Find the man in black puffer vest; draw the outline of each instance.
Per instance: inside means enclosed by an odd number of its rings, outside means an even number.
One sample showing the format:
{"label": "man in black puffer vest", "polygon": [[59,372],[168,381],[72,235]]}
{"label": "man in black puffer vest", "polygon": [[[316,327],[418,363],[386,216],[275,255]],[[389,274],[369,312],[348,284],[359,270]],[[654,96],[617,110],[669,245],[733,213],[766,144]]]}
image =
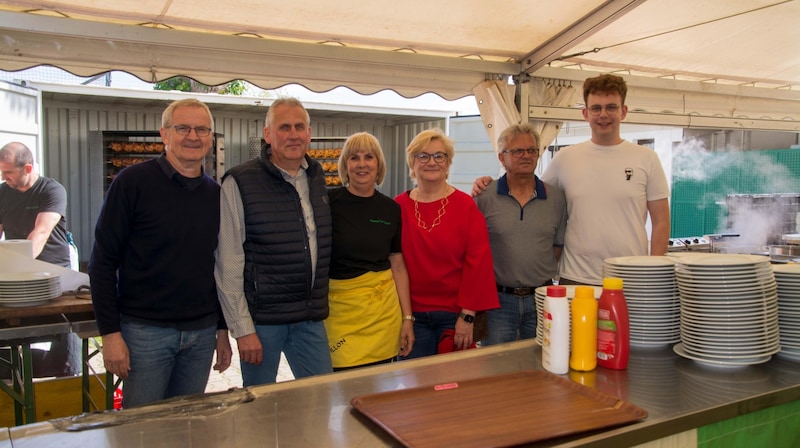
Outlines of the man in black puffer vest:
{"label": "man in black puffer vest", "polygon": [[302,104],[292,97],[275,100],[267,112],[264,136],[268,145],[263,148],[260,157],[235,166],[224,176],[222,185],[219,245],[215,272],[220,302],[231,333],[237,339],[244,387],[275,382],[282,351],[296,378],[332,372],[328,343],[323,321],[328,315],[328,276],[332,236],[332,223],[323,171],[319,163],[306,155],[311,138],[310,117]]}

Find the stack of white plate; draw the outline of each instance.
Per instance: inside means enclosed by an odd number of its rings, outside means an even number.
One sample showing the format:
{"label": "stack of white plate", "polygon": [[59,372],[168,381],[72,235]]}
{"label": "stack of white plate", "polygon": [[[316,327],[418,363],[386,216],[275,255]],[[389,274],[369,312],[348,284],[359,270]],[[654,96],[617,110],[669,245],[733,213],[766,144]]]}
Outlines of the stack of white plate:
{"label": "stack of white plate", "polygon": [[[543,315],[544,303],[546,296],[547,286],[535,288],[535,295],[534,295],[537,317],[536,341],[542,346],[543,341]],[[567,299],[571,302],[575,295],[575,287],[581,285],[564,285],[567,295]],[[598,300],[603,289],[599,287],[590,286],[594,291],[594,298]]]}
{"label": "stack of white plate", "polygon": [[623,290],[629,313],[630,343],[634,346],[662,346],[680,341],[680,304],[676,279],[674,259],[664,256],[628,256],[605,259],[603,268],[605,277],[617,277],[623,279]]}
{"label": "stack of white plate", "polygon": [[777,355],[796,361],[800,361],[800,264],[781,264],[772,266],[777,284],[778,304],[778,316],[780,331],[780,338],[781,350]]}
{"label": "stack of white plate", "polygon": [[765,256],[740,254],[709,254],[698,256],[677,258],[676,273],[680,295],[681,315],[681,342],[672,348],[678,355],[709,365],[733,367],[764,363],[780,350],[777,286],[769,258]]}
{"label": "stack of white plate", "polygon": [[0,273],[0,306],[20,307],[27,306],[35,306],[44,304],[53,298],[59,297],[61,293],[60,275],[47,272],[10,272],[5,273]]}

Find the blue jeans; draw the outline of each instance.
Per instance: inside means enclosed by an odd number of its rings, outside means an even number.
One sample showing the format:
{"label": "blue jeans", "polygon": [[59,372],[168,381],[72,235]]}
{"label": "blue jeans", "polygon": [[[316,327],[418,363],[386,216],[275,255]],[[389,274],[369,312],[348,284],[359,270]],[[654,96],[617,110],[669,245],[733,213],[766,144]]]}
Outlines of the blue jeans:
{"label": "blue jeans", "polygon": [[184,331],[127,321],[123,318],[121,325],[121,334],[129,350],[131,371],[123,384],[123,407],[128,408],[142,405],[168,398],[185,395],[203,393],[206,387],[216,346],[216,326],[198,330]]}
{"label": "blue jeans", "polygon": [[532,339],[536,337],[537,315],[534,295],[519,296],[500,292],[499,296],[500,308],[489,310],[487,314],[488,336],[481,344],[491,345],[514,341],[518,339]]}
{"label": "blue jeans", "polygon": [[244,387],[255,385],[275,383],[282,351],[285,355],[295,379],[333,372],[327,336],[323,322],[304,321],[296,323],[283,325],[256,325],[256,332],[262,345],[263,355],[263,362],[258,366],[241,361],[241,368]]}
{"label": "blue jeans", "polygon": [[414,329],[415,342],[411,353],[406,357],[401,357],[401,359],[411,359],[429,356],[437,354],[439,341],[444,331],[448,329],[454,329],[458,314],[454,312],[440,311],[432,312],[413,312],[415,318]]}

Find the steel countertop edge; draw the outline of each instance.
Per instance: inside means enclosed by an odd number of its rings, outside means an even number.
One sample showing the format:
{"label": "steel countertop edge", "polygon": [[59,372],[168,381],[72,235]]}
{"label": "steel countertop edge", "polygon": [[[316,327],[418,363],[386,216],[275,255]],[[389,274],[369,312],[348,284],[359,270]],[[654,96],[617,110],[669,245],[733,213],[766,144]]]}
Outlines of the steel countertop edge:
{"label": "steel countertop edge", "polygon": [[[358,395],[482,377],[522,370],[541,370],[541,349],[533,339],[392,364],[359,369],[287,382],[183,399],[165,404],[173,407],[173,413],[152,418],[153,413],[166,408],[157,404],[136,409],[100,414],[110,425],[84,431],[59,431],[51,421],[0,430],[7,433],[15,448],[49,446],[55,442],[64,447],[101,446],[116,447],[161,446],[244,446],[256,442],[261,446],[397,446],[397,441],[350,407],[349,400]],[[670,346],[655,348],[632,348],[629,369],[620,372],[601,368],[589,373],[575,374],[587,378],[598,389],[648,410],[649,417],[634,424],[542,442],[535,446],[560,446],[616,447],[637,445],[748,413],[800,399],[800,363],[776,357],[763,364],[735,368],[709,367],[675,355]],[[237,402],[230,394],[244,394],[253,398]],[[193,412],[180,412],[186,404]],[[221,402],[236,402],[229,407]],[[0,448],[4,442],[0,434]]]}

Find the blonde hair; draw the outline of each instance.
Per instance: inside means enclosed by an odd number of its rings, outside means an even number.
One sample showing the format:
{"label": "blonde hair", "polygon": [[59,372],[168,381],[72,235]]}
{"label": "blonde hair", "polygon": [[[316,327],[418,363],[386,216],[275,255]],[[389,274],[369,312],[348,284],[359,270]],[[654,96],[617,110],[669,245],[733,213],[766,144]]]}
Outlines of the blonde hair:
{"label": "blonde hair", "polygon": [[421,153],[433,141],[438,140],[442,142],[444,147],[444,151],[447,156],[448,175],[449,177],[449,168],[452,164],[455,150],[453,141],[448,137],[444,133],[441,129],[436,128],[423,131],[416,135],[409,144],[406,150],[406,159],[409,170],[409,176],[416,184],[416,176],[413,168],[416,154]]}
{"label": "blonde hair", "polygon": [[347,161],[351,156],[361,152],[366,152],[375,156],[377,160],[377,170],[376,185],[382,185],[387,170],[383,151],[376,137],[367,132],[360,132],[352,135],[345,141],[338,163],[339,175],[344,186],[349,185],[349,174],[347,168]]}

